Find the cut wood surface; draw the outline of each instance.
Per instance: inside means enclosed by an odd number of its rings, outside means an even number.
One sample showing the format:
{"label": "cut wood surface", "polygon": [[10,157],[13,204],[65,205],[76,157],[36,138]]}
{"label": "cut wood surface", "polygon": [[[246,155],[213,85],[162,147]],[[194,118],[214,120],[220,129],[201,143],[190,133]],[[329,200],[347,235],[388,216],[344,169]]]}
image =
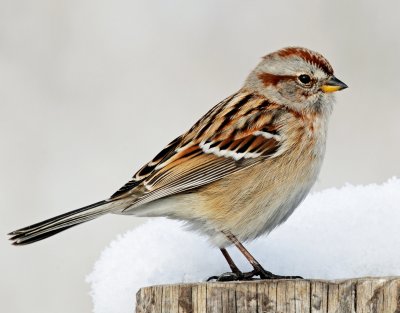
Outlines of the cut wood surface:
{"label": "cut wood surface", "polygon": [[315,313],[319,312],[330,313],[400,313],[400,277],[385,277],[383,278],[363,278],[331,281],[319,280],[267,280],[240,282],[231,282],[227,283],[217,282],[165,285],[153,286],[141,288],[137,294],[137,300],[136,313],[184,313],[188,312],[197,313],[212,313],[216,312],[233,313],[245,312],[264,313],[294,313],[300,312]]}

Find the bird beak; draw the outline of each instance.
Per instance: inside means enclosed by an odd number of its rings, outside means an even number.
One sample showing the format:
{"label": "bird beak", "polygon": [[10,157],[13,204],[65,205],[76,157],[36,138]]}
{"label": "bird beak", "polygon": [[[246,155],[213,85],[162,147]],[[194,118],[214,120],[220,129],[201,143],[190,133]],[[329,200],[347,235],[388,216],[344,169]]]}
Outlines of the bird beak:
{"label": "bird beak", "polygon": [[344,83],[338,79],[334,76],[332,76],[321,86],[321,90],[326,93],[330,93],[338,91],[344,89],[349,87]]}

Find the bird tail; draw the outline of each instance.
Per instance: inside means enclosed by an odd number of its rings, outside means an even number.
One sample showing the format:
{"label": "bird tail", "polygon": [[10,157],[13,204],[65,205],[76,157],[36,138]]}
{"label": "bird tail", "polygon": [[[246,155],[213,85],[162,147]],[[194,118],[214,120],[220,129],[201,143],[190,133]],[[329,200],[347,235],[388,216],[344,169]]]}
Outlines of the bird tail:
{"label": "bird tail", "polygon": [[14,231],[8,234],[13,245],[25,245],[47,238],[67,229],[85,222],[89,221],[112,211],[116,203],[104,200],[99,202],[74,210],[40,222]]}

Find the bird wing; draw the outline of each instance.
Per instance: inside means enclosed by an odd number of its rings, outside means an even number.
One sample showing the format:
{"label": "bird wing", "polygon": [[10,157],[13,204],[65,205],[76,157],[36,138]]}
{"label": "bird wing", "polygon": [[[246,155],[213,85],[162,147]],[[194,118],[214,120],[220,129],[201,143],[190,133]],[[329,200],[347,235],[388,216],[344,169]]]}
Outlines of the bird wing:
{"label": "bird wing", "polygon": [[282,112],[281,107],[268,101],[259,95],[242,91],[222,101],[207,113],[185,134],[175,139],[160,152],[157,156],[138,171],[131,180],[111,196],[111,200],[125,197],[134,194],[138,197],[134,205],[143,204],[157,199],[197,188],[254,165],[267,158],[275,157],[283,152],[282,143],[283,139],[279,132],[281,126],[278,117]]}

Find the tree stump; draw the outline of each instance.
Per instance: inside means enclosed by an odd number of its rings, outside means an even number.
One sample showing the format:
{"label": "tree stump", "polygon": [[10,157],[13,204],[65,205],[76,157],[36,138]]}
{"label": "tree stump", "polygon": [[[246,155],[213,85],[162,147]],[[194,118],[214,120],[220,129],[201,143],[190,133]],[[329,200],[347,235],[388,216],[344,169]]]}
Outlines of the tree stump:
{"label": "tree stump", "polygon": [[233,313],[245,312],[264,313],[322,313],[400,313],[400,277],[385,277],[383,278],[363,278],[344,280],[327,281],[323,280],[268,280],[237,282],[215,282],[152,286],[142,288],[138,291],[136,313],[212,313],[216,312]]}

